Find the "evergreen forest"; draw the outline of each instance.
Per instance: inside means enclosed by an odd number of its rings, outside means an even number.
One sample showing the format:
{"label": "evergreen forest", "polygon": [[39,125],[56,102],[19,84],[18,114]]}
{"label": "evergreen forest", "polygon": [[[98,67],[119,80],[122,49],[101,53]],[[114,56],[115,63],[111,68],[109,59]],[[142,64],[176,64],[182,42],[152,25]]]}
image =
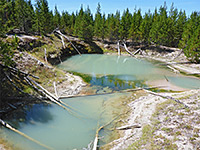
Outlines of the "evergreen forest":
{"label": "evergreen forest", "polygon": [[179,10],[172,4],[170,8],[167,8],[166,3],[156,9],[152,12],[150,10],[142,15],[141,9],[135,9],[134,12],[130,12],[128,8],[122,12],[116,10],[116,13],[106,14],[102,13],[100,2],[97,6],[96,13],[92,15],[89,5],[85,10],[82,5],[79,11],[68,13],[67,10],[60,13],[57,7],[52,12],[49,8],[47,0],[36,0],[34,6],[31,2],[31,0],[0,0],[0,33],[2,37],[14,29],[18,29],[26,34],[43,35],[47,35],[57,28],[68,35],[76,36],[86,41],[99,40],[103,41],[108,40],[112,41],[121,40],[125,41],[130,40],[135,43],[153,44],[179,48],[183,49],[186,56],[192,61],[198,63],[200,62],[200,12],[194,12],[189,15],[183,10]]}

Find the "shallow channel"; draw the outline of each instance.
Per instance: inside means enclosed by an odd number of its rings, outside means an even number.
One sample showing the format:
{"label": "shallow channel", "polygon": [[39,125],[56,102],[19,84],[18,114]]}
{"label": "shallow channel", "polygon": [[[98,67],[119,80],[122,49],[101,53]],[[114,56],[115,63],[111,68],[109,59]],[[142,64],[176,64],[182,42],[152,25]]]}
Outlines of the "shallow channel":
{"label": "shallow channel", "polygon": [[[188,77],[179,76],[173,73],[169,69],[159,67],[153,63],[145,60],[141,60],[126,56],[120,56],[98,55],[91,55],[74,56],[57,66],[60,68],[65,70],[87,75],[87,80],[90,85],[89,89],[95,90],[98,93],[113,93],[114,94],[79,97],[67,99],[62,99],[65,103],[73,107],[75,110],[71,113],[61,108],[54,104],[41,103],[37,104],[33,104],[26,106],[12,114],[7,120],[12,125],[22,132],[48,146],[54,149],[64,150],[79,149],[86,148],[91,141],[95,138],[96,131],[98,127],[107,123],[115,117],[117,111],[121,113],[120,107],[113,107],[112,103],[120,102],[120,100],[125,99],[130,96],[130,93],[119,93],[118,91],[140,87],[148,87],[148,81],[161,80],[167,78],[171,83],[181,87],[191,89],[200,87],[200,80]],[[12,142],[16,148],[24,150],[29,149],[29,150],[44,149],[44,148],[6,129],[2,128],[0,131],[0,137]],[[109,132],[102,131],[99,135],[104,137],[100,144],[104,144],[109,142]]]}

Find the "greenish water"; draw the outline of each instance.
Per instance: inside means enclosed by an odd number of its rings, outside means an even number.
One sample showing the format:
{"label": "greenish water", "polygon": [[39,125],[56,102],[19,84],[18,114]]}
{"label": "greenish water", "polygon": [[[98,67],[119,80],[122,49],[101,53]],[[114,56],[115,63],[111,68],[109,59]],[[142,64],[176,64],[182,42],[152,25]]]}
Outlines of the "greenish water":
{"label": "greenish water", "polygon": [[169,79],[170,83],[182,88],[189,89],[195,89],[200,88],[200,80],[193,77],[187,77],[180,75],[175,74],[167,68],[160,66],[156,65],[156,63],[140,59],[133,58],[128,56],[121,56],[99,55],[96,54],[94,55],[73,56],[66,61],[57,66],[62,69],[76,72],[86,74],[90,76],[88,79],[91,86],[96,85],[106,86],[112,89],[117,90],[121,90],[130,88],[141,87],[146,87],[145,82],[147,81],[166,80],[165,77],[166,75]]}
{"label": "greenish water", "polygon": [[[112,93],[114,94],[79,97],[67,99],[63,99],[64,102],[76,109],[73,114],[54,104],[49,104],[43,103],[25,106],[20,110],[16,111],[6,119],[10,124],[27,135],[56,150],[68,150],[85,148],[95,137],[96,131],[98,127],[107,123],[114,118],[116,114],[121,114],[121,106],[116,107],[116,106],[112,104],[118,103],[122,100],[130,96],[130,93]],[[165,75],[171,83],[180,87],[192,89],[200,87],[200,80],[194,78],[178,76],[165,68],[158,67],[153,63],[143,60],[139,60],[131,57],[121,56],[95,55],[73,56],[58,66],[59,68],[75,72],[85,78],[90,85],[88,90],[92,89],[96,91],[96,93],[105,93],[140,87],[146,87],[146,81],[165,79]],[[13,142],[15,147],[17,147],[21,150],[37,150],[44,149],[36,144],[4,128],[1,129],[0,136],[7,140]],[[105,137],[101,141],[100,145],[109,142],[110,130],[106,131],[102,130],[100,135]]]}
{"label": "greenish water", "polygon": [[[60,107],[54,104],[48,105],[43,103],[41,104],[35,104],[31,106],[26,106],[21,111],[17,111],[9,118],[13,118],[9,123],[24,133],[46,145],[56,150],[64,150],[81,149],[85,147],[93,140],[94,140],[97,128],[107,123],[115,117],[112,113],[114,109],[108,104],[111,100],[114,102],[121,98],[125,98],[128,94],[110,94],[112,95],[92,96],[80,97],[68,99],[63,99],[63,101],[79,111],[74,111],[75,114],[73,115],[67,111]],[[23,150],[27,150],[45,149],[25,139],[21,136],[5,129],[1,136],[16,144],[15,146]],[[106,137],[105,137],[102,143],[106,142]],[[102,131],[100,134],[106,136]]]}
{"label": "greenish water", "polygon": [[196,89],[200,88],[200,80],[195,78],[189,77],[172,76],[171,76],[167,78],[169,79],[169,81],[175,85],[183,88],[190,89]]}

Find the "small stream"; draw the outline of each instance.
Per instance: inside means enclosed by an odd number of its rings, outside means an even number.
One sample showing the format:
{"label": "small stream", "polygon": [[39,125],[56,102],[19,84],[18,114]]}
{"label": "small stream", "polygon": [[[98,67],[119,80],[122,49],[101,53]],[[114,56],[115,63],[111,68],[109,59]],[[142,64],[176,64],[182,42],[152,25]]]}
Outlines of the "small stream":
{"label": "small stream", "polygon": [[[98,127],[107,123],[119,114],[121,113],[120,101],[129,97],[132,93],[119,93],[120,90],[131,89],[139,87],[148,87],[147,82],[164,80],[168,79],[171,84],[186,89],[195,89],[200,88],[200,80],[190,77],[174,74],[168,69],[159,67],[153,63],[145,60],[141,60],[126,56],[120,56],[99,55],[95,54],[91,55],[74,56],[57,66],[64,70],[75,72],[86,75],[87,80],[90,85],[87,90],[91,90],[98,94],[107,93],[111,93],[113,94],[80,97],[64,99],[62,101],[76,109],[71,113],[54,104],[41,103],[24,106],[21,110],[18,110],[11,115],[7,120],[10,124],[22,132],[50,147],[56,150],[67,150],[87,148],[88,144],[95,138],[96,131]],[[4,128],[3,127],[0,131],[0,137],[12,142],[17,149],[24,150],[29,150],[46,149]],[[110,142],[109,136],[112,133],[108,130],[102,130],[99,135],[104,137],[101,141],[100,145]]]}

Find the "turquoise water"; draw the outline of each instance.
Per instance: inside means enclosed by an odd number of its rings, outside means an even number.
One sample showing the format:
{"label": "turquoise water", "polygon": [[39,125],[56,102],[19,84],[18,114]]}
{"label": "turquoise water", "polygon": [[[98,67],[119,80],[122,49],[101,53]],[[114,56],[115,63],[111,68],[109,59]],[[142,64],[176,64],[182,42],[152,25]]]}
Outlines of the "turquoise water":
{"label": "turquoise water", "polygon": [[100,75],[104,76],[105,75],[118,75],[122,77],[120,78],[124,78],[121,76],[125,75],[133,80],[136,78],[138,79],[147,77],[146,78],[150,75],[155,73],[154,70],[156,67],[151,63],[147,61],[141,60],[136,59],[131,57],[121,56],[100,55],[96,54],[92,55],[87,54],[85,55],[79,56],[77,55],[70,58],[66,61],[59,65],[57,66],[65,70],[78,72],[92,75],[93,76]]}
{"label": "turquoise water", "polygon": [[[131,95],[127,93],[115,93],[107,95],[89,96],[72,98],[68,99],[63,99],[64,102],[76,109],[73,114],[54,104],[41,103],[25,106],[20,110],[14,112],[7,120],[11,125],[31,137],[56,150],[63,150],[82,149],[88,146],[88,145],[95,137],[96,131],[98,127],[107,123],[115,117],[116,111],[120,113],[121,107],[115,107],[111,104],[118,102],[122,99],[126,98]],[[165,79],[164,76],[167,76],[168,80],[173,84],[185,88],[192,89],[200,87],[200,80],[194,78],[178,76],[179,75],[174,74],[165,68],[158,67],[149,61],[141,60],[126,56],[118,56],[98,55],[93,55],[73,56],[58,66],[59,68],[89,75],[89,79],[90,88],[95,89],[97,93],[102,93],[111,92],[140,87],[146,87],[146,81]],[[0,132],[0,137],[12,142],[17,149],[24,150],[39,150],[44,148],[28,140],[23,137],[4,128]],[[101,144],[108,143],[109,132],[101,131],[100,135],[106,137],[101,140]]]}
{"label": "turquoise water", "polygon": [[[111,101],[116,101],[121,98],[125,98],[127,94],[110,94],[112,95],[92,96],[81,97],[68,99],[63,99],[63,101],[73,107],[76,111],[72,114],[60,107],[54,104],[48,105],[44,103],[40,104],[35,104],[31,106],[25,106],[22,111],[17,111],[10,117],[15,119],[8,122],[19,130],[24,133],[46,145],[56,150],[64,150],[81,149],[85,147],[93,140],[94,140],[97,128],[109,122],[114,117],[116,117],[112,112],[114,108],[112,108],[107,104]],[[21,136],[6,129],[5,128],[3,134],[9,141],[13,141],[15,144],[15,146],[20,148],[20,150],[27,150],[46,149],[34,143],[27,140]],[[20,123],[19,119],[20,120],[24,119]]]}
{"label": "turquoise water", "polygon": [[200,80],[193,77],[185,77],[175,76],[172,76],[168,77],[169,81],[173,84],[180,87],[188,89],[199,89],[200,87]]}

